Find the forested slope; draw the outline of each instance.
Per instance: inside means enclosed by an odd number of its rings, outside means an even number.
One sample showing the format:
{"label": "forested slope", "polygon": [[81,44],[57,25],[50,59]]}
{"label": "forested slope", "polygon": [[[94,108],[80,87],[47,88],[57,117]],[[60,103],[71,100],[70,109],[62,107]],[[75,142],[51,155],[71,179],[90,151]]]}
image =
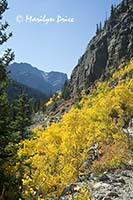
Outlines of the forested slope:
{"label": "forested slope", "polygon": [[[132,79],[133,71],[133,61],[132,59],[128,65],[124,64],[114,73],[113,72],[109,79],[103,82],[97,82],[94,89],[90,95],[86,96],[83,90],[83,96],[81,101],[75,104],[68,113],[65,113],[60,122],[49,124],[46,129],[45,129],[40,126],[36,127],[33,131],[33,138],[21,142],[18,154],[21,161],[22,175],[22,190],[24,199],[34,199],[36,195],[38,199],[42,196],[42,199],[58,199],[64,187],[65,186],[76,181],[79,177],[81,175],[87,172],[101,172],[130,166],[133,160],[133,139],[132,134],[128,131],[126,131],[133,116],[133,77]],[[95,151],[89,151],[95,145]],[[20,165],[18,162],[16,167]]]}

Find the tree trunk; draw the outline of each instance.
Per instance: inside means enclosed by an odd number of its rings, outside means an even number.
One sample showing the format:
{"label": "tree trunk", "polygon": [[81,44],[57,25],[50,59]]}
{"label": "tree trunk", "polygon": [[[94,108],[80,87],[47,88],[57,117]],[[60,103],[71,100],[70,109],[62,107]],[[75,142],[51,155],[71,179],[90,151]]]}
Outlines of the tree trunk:
{"label": "tree trunk", "polygon": [[0,200],[4,200],[5,199],[4,195],[5,197],[5,191],[6,189],[4,185],[3,186],[2,192],[0,196]]}

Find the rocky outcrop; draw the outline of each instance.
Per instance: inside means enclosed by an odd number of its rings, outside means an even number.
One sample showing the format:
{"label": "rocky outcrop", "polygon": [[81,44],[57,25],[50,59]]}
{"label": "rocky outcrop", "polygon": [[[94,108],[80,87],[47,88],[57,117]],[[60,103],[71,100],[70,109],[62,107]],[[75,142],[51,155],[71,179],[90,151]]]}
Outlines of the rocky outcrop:
{"label": "rocky outcrop", "polygon": [[119,200],[132,200],[133,198],[133,170],[131,169],[129,170],[117,171],[113,173],[108,173],[106,172],[104,173],[100,176],[99,177],[94,174],[93,174],[86,176],[83,178],[78,182],[65,187],[60,198],[60,200],[68,200],[75,199],[77,198],[73,198],[80,192],[82,187],[87,188],[90,194],[90,199],[93,200],[114,200],[112,199]]}
{"label": "rocky outcrop", "polygon": [[71,96],[75,95],[78,91],[85,87],[87,87],[87,88],[94,83],[98,79],[107,77],[112,67],[115,69],[124,61],[129,61],[133,56],[133,1],[131,0],[123,0],[117,7],[113,9],[110,18],[106,21],[104,26],[102,30],[100,30],[98,34],[94,37],[93,38],[88,45],[86,50],[82,57],[80,59],[77,65],[74,69],[72,73],[70,81],[71,89]]}
{"label": "rocky outcrop", "polygon": [[61,120],[64,113],[68,112],[74,103],[72,100],[65,101],[62,99],[56,99],[55,101],[45,108],[45,112],[41,111],[39,111],[33,115],[32,120],[34,123],[34,124],[30,126],[29,130],[31,130],[37,126],[40,125],[43,127],[46,127],[48,123],[49,124],[55,122],[59,122]]}

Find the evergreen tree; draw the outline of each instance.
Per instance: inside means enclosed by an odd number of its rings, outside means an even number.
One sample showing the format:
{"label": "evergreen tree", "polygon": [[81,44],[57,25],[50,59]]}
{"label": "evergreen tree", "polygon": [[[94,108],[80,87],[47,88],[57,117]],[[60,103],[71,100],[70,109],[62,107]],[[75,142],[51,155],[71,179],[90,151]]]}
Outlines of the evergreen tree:
{"label": "evergreen tree", "polygon": [[29,135],[27,135],[27,129],[29,125],[30,127],[31,123],[31,119],[32,109],[30,105],[30,101],[27,96],[27,95],[23,93],[17,98],[19,99],[15,101],[13,105],[12,112],[12,116],[13,120],[11,124],[11,127],[13,131],[17,133],[16,135],[18,135],[18,140],[20,140],[25,138]]}
{"label": "evergreen tree", "polygon": [[96,34],[99,34],[102,30],[102,22],[100,22],[100,23],[96,25]]}
{"label": "evergreen tree", "polygon": [[101,33],[102,30],[102,23],[101,21],[99,27]]}
{"label": "evergreen tree", "polygon": [[102,27],[106,28],[108,23],[108,13],[106,11],[105,17],[104,26]]}
{"label": "evergreen tree", "polygon": [[[11,136],[9,127],[10,117],[10,109],[8,100],[6,92],[6,89],[9,81],[8,76],[8,72],[7,67],[14,57],[14,55],[11,51],[11,49],[7,49],[4,54],[0,57],[0,199],[4,199],[5,191],[6,191],[8,186],[9,186],[9,177],[7,177],[4,173],[3,167],[9,156],[9,152],[7,147],[11,140],[12,140],[12,136]],[[0,45],[3,45],[12,35],[12,33],[7,34],[6,31],[6,30],[8,27],[9,26],[7,22],[3,23],[2,20],[4,12],[8,9],[8,5],[6,0],[0,0]]]}
{"label": "evergreen tree", "polygon": [[111,10],[111,18],[114,18],[114,5],[112,3]]}
{"label": "evergreen tree", "polygon": [[100,33],[99,32],[99,25],[97,23],[96,28],[96,34]]}
{"label": "evergreen tree", "polygon": [[62,98],[66,100],[70,99],[70,89],[69,82],[67,81],[65,81],[62,91]]}

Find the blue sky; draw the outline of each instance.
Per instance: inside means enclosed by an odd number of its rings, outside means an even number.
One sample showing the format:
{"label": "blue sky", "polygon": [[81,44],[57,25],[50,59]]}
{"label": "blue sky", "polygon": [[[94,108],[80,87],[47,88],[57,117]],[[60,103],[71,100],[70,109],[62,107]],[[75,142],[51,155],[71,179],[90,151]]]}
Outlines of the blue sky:
{"label": "blue sky", "polygon": [[[117,4],[121,2],[121,0],[58,0],[8,0],[10,9],[4,14],[4,19],[7,20],[10,25],[9,31],[11,29],[13,33],[13,37],[2,47],[1,51],[8,47],[11,47],[15,53],[15,62],[26,62],[31,64],[36,67],[45,71],[59,71],[67,73],[69,75],[71,74],[72,70],[76,65],[80,57],[84,52],[87,45],[90,39],[95,35],[96,25],[100,21],[104,22],[106,15],[109,16],[111,4]],[[41,18],[45,15],[45,18],[53,18],[55,21],[47,24],[43,22],[38,23],[26,21],[26,16],[32,16],[32,18]],[[56,20],[59,15],[63,18],[74,18],[74,22],[59,23],[58,24]]]}

